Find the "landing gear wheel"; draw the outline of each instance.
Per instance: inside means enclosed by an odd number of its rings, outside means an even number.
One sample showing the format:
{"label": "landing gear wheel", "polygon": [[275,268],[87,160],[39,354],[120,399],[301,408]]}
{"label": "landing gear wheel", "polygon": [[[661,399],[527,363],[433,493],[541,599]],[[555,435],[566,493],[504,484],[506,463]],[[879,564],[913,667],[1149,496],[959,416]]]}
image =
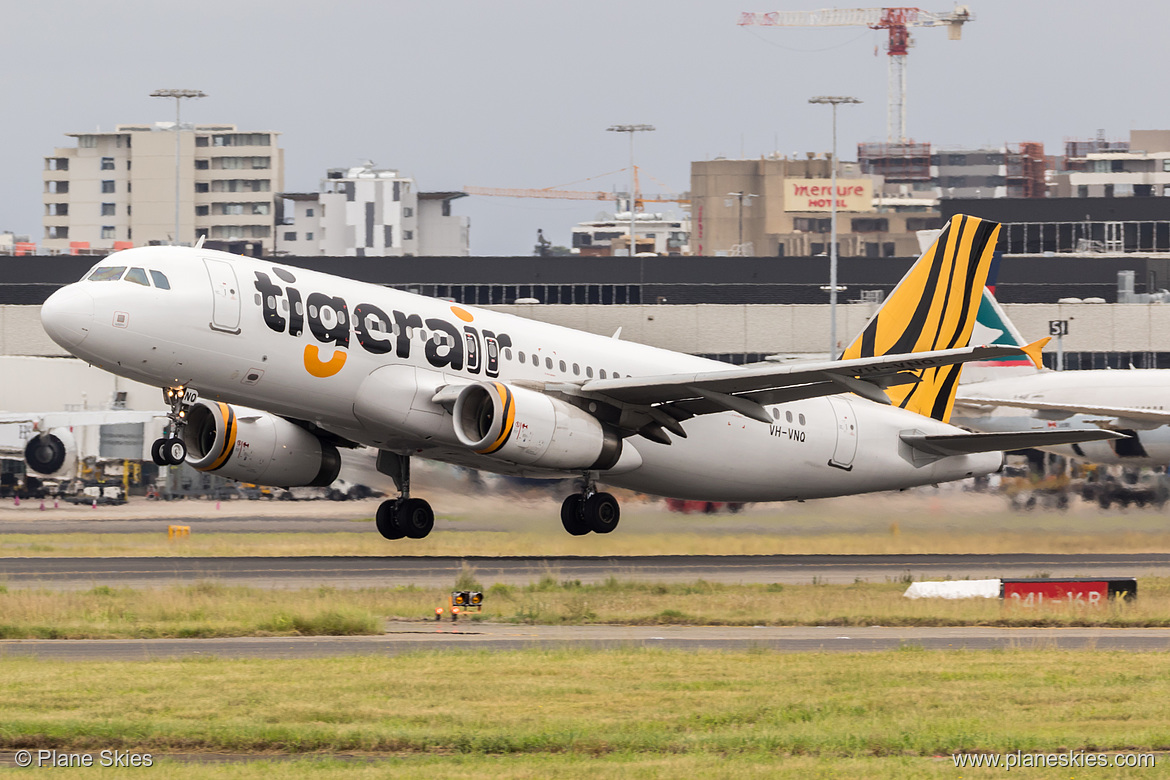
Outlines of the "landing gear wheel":
{"label": "landing gear wheel", "polygon": [[595,493],[584,501],[582,512],[583,519],[594,532],[601,534],[610,533],[617,527],[620,517],[620,510],[617,500],[609,493]]}
{"label": "landing gear wheel", "polygon": [[417,498],[402,500],[397,510],[397,523],[404,531],[406,536],[413,539],[421,539],[426,537],[434,527],[434,513],[427,501]]}
{"label": "landing gear wheel", "polygon": [[168,465],[179,465],[184,462],[187,454],[187,448],[185,442],[176,436],[165,440],[162,449],[163,456]]}
{"label": "landing gear wheel", "polygon": [[561,508],[561,518],[563,526],[568,533],[575,536],[585,535],[592,530],[589,524],[582,517],[584,498],[581,494],[572,494],[565,499]]}
{"label": "landing gear wheel", "polygon": [[395,500],[382,501],[377,511],[375,520],[377,529],[382,536],[389,540],[396,540],[404,538],[406,534],[405,530],[400,526],[397,520],[399,502]]}
{"label": "landing gear wheel", "polygon": [[168,465],[163,449],[166,442],[162,437],[154,441],[151,447],[151,457],[156,466],[164,466]]}

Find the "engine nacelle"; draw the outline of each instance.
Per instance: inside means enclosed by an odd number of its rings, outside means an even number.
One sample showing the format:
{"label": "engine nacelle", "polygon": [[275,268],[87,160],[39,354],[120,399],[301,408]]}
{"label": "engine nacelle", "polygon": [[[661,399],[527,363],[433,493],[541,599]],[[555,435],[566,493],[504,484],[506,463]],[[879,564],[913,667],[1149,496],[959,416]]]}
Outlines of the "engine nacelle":
{"label": "engine nacelle", "polygon": [[40,433],[32,437],[25,446],[24,455],[27,466],[33,471],[46,476],[57,476],[73,469],[77,460],[77,444],[72,432],[67,428],[55,428],[47,432]]}
{"label": "engine nacelle", "polygon": [[215,473],[228,478],[267,486],[327,486],[337,478],[341,462],[337,448],[297,425],[272,414],[230,404],[200,400],[188,410],[183,436],[188,449],[186,462],[197,470]]}
{"label": "engine nacelle", "polygon": [[460,442],[477,453],[516,464],[571,471],[608,469],[616,464],[622,452],[622,439],[585,411],[563,401],[532,390],[496,382],[485,382],[465,386],[457,397],[453,409],[454,429]]}

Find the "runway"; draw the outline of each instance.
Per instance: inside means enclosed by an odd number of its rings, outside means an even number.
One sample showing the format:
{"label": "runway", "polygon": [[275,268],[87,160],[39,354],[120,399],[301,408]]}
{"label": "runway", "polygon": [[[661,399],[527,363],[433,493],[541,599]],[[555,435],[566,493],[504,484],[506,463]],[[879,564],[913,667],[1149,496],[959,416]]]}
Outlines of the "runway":
{"label": "runway", "polygon": [[646,648],[692,651],[871,652],[913,647],[928,650],[1019,650],[1044,649],[1164,652],[1170,649],[1170,629],[1106,629],[1084,628],[1053,629],[964,627],[953,628],[649,626],[529,626],[483,623],[395,623],[382,636],[356,637],[321,637],[119,640],[0,640],[0,657],[30,657],[74,661],[124,661],[203,657],[281,659],[374,655],[390,656],[423,651],[489,651]]}
{"label": "runway", "polygon": [[1170,553],[1131,554],[837,555],[538,557],[375,557],[216,557],[0,558],[0,582],[10,587],[42,587],[56,589],[84,589],[100,585],[115,587],[157,587],[211,580],[224,583],[268,588],[405,586],[449,587],[465,563],[475,568],[476,577],[486,586],[496,583],[524,585],[548,576],[594,584],[610,578],[658,582],[684,582],[702,580],[724,583],[847,583],[868,581],[1021,577],[1040,576],[1170,576]]}

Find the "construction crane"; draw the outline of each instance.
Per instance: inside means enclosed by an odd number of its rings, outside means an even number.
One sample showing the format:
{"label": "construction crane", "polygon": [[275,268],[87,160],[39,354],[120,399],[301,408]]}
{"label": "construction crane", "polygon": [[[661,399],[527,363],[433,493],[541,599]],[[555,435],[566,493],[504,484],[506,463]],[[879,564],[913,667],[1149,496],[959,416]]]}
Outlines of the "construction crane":
{"label": "construction crane", "polygon": [[788,11],[761,13],[742,12],[738,24],[742,26],[786,27],[835,26],[865,26],[871,29],[888,31],[889,74],[887,112],[887,143],[906,143],[906,57],[913,42],[908,28],[947,26],[949,40],[960,40],[962,25],[975,19],[966,5],[956,5],[953,11],[948,13],[934,13],[911,7],[835,9],[825,9],[814,11]]}
{"label": "construction crane", "polygon": [[[471,195],[499,196],[529,198],[544,198],[605,201],[610,200],[628,200],[628,194],[624,192],[586,191],[563,190],[551,187],[540,189],[508,188],[465,186],[462,191]],[[686,195],[664,194],[636,195],[635,200],[635,211],[641,210],[645,202],[672,202],[689,205],[689,200]],[[638,179],[637,167],[635,167],[635,183]]]}

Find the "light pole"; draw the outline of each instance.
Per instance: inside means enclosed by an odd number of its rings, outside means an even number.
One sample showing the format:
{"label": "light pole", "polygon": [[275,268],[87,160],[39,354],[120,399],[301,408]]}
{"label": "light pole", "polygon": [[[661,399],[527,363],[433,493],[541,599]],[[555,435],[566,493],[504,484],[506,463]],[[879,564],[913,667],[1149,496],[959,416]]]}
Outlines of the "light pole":
{"label": "light pole", "polygon": [[830,264],[830,326],[831,340],[830,359],[835,359],[837,352],[836,317],[837,291],[837,215],[838,203],[837,180],[837,107],[841,104],[858,104],[863,102],[855,98],[846,96],[819,96],[808,99],[811,104],[831,104],[832,110],[831,213]]}
{"label": "light pole", "polygon": [[150,97],[174,98],[176,107],[175,134],[175,219],[174,234],[172,238],[172,245],[179,245],[180,217],[180,200],[181,196],[180,183],[180,143],[181,135],[180,110],[181,100],[185,98],[199,98],[206,97],[205,93],[199,90],[181,89],[158,89],[151,93]]}
{"label": "light pole", "polygon": [[738,224],[738,234],[737,253],[743,256],[743,210],[746,198],[749,208],[751,204],[751,199],[759,196],[755,194],[745,193],[741,191],[728,193],[727,198],[737,198],[739,203]]}
{"label": "light pole", "polygon": [[621,124],[608,127],[607,131],[629,133],[630,143],[630,159],[631,183],[628,204],[630,212],[630,230],[629,253],[631,258],[635,255],[636,249],[635,222],[636,176],[636,169],[634,163],[634,136],[635,132],[652,131],[656,130],[652,125],[644,124]]}

